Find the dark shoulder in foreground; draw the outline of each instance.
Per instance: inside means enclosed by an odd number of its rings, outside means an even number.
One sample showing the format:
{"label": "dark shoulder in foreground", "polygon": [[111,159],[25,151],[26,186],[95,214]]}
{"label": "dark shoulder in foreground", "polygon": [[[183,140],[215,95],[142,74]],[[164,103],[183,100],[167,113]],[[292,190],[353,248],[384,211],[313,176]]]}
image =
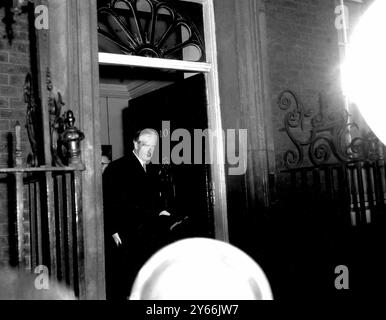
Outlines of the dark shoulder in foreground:
{"label": "dark shoulder in foreground", "polygon": [[108,175],[112,173],[113,172],[122,172],[120,171],[129,169],[133,162],[133,159],[134,155],[126,155],[122,157],[111,162],[110,163],[105,170],[104,175]]}

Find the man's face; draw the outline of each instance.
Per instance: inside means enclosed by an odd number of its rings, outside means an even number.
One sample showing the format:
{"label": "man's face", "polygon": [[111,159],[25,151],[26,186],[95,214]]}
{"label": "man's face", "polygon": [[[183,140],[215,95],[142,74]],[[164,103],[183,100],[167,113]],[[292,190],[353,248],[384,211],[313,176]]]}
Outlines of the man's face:
{"label": "man's face", "polygon": [[143,161],[147,163],[150,162],[151,159],[158,141],[158,137],[156,135],[150,134],[145,134],[140,136],[137,142],[134,142],[134,145],[135,151],[138,157]]}
{"label": "man's face", "polygon": [[101,160],[102,168],[102,172],[104,172],[104,171],[107,167],[110,162],[109,158],[107,156],[103,155],[102,156]]}

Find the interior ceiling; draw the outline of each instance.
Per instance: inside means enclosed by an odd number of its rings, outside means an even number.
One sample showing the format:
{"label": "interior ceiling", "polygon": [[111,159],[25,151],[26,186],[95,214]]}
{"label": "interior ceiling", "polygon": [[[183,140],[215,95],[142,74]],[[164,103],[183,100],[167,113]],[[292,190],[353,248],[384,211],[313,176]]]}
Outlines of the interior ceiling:
{"label": "interior ceiling", "polygon": [[132,99],[148,93],[169,85],[173,83],[174,83],[174,81],[170,81],[164,80],[166,81],[154,80],[132,80],[126,85],[129,95],[130,99]]}
{"label": "interior ceiling", "polygon": [[106,87],[110,86],[116,88],[120,87],[119,91],[128,93],[129,100],[169,85],[184,77],[183,73],[179,72],[140,68],[109,66],[104,66],[100,65],[100,83]]}

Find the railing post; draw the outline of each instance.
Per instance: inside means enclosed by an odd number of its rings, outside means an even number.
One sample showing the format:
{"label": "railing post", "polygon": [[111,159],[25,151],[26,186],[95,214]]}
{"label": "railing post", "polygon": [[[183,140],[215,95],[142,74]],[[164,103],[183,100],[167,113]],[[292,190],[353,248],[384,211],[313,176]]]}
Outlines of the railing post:
{"label": "railing post", "polygon": [[[16,228],[17,250],[17,263],[19,267],[25,267],[24,258],[24,199],[23,195],[24,191],[23,180],[23,172],[15,172],[15,182],[16,204]],[[16,143],[15,154],[15,158],[14,167],[18,168],[22,167],[22,159],[21,142],[20,125],[18,121],[15,126],[15,137]]]}
{"label": "railing post", "polygon": [[83,217],[82,206],[82,201],[81,186],[82,180],[81,171],[75,171],[74,174],[74,218],[76,234],[75,238],[76,254],[76,265],[77,283],[74,285],[77,286],[76,290],[80,299],[86,299],[86,274],[85,265],[84,258],[85,260],[84,241]]}

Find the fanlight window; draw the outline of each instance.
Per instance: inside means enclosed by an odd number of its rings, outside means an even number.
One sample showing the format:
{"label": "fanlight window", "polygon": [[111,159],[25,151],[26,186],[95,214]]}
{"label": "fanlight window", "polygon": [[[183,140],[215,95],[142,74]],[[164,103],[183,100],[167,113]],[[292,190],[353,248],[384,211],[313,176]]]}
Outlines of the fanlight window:
{"label": "fanlight window", "polygon": [[[99,0],[98,5],[98,21],[99,51],[103,52],[161,58],[184,60],[199,62],[205,61],[204,41],[199,28],[202,23],[202,10],[201,5],[184,1],[134,0]],[[190,18],[186,15],[189,10]]]}

